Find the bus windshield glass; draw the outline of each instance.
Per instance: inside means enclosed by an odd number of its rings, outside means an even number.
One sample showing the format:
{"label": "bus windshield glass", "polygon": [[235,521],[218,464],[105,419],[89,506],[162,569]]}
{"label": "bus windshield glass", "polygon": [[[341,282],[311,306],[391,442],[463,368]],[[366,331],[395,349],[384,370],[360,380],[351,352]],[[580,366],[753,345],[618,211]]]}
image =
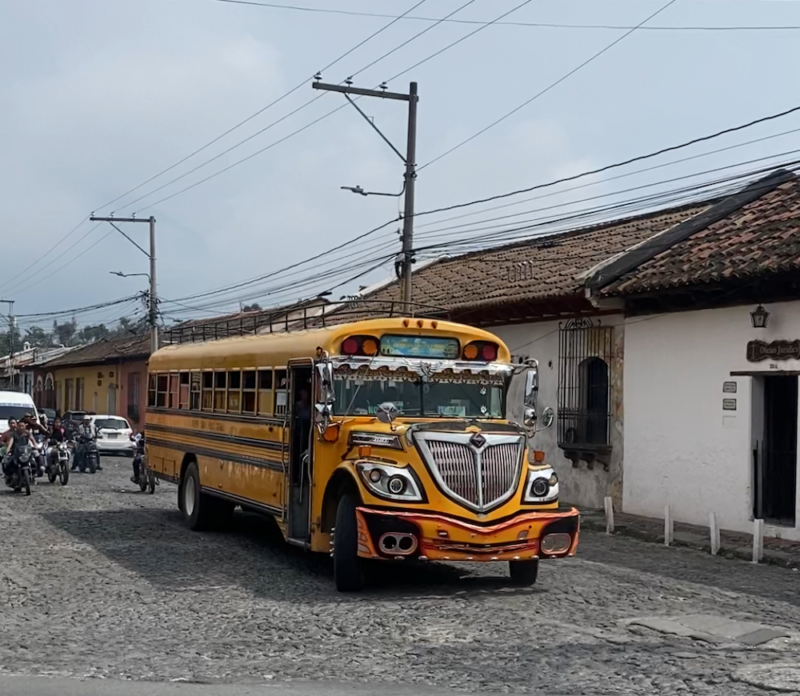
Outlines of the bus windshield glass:
{"label": "bus windshield glass", "polygon": [[395,405],[401,417],[450,418],[475,418],[500,419],[504,417],[504,402],[505,390],[502,382],[489,382],[472,379],[440,381],[436,380],[425,382],[419,378],[410,378],[394,380],[378,377],[359,375],[336,375],[334,380],[336,401],[335,412],[340,415],[374,415],[380,404],[390,402]]}

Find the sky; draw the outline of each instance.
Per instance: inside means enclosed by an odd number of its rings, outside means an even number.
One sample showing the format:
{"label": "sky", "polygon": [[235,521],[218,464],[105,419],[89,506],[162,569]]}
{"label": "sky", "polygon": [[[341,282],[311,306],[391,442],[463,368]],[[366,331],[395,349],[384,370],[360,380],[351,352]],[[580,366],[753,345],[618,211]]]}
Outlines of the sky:
{"label": "sky", "polygon": [[[355,195],[340,188],[358,185],[371,192],[398,193],[402,188],[403,163],[340,94],[312,91],[311,77],[347,52],[351,53],[322,74],[324,82],[339,83],[352,75],[356,86],[407,91],[411,79],[419,83],[417,162],[422,166],[417,179],[416,210],[426,211],[552,181],[640,155],[800,105],[793,86],[800,27],[800,2],[793,0],[676,0],[638,31],[626,32],[667,4],[665,0],[425,0],[405,20],[338,14],[208,0],[1,0],[0,7],[0,201],[7,258],[0,276],[0,297],[13,300],[22,328],[72,316],[72,310],[126,300],[74,314],[82,324],[143,315],[142,302],[131,297],[147,288],[146,277],[120,278],[110,272],[148,273],[148,258],[108,224],[89,223],[89,214],[155,217],[158,294],[164,321],[212,316],[255,301],[266,307],[331,291],[334,298],[389,276],[392,254],[399,250],[399,197]],[[636,165],[547,191],[549,197],[482,214],[489,205],[416,218],[416,246],[454,242],[420,254],[420,260],[472,249],[492,217],[529,211],[512,222],[558,215],[799,158],[800,131],[707,156],[708,152],[800,128],[800,112]],[[363,98],[357,103],[401,151],[405,148],[407,111],[404,102]],[[398,16],[420,0],[283,0],[282,5]],[[505,22],[601,25],[618,28],[575,28],[486,24],[506,13]],[[147,246],[147,224],[125,224],[121,228],[140,245]],[[532,98],[620,37],[620,42],[539,97]],[[526,102],[514,114],[442,158],[437,158]],[[663,27],[798,27],[757,30],[657,29]],[[626,193],[620,191],[693,174],[697,178]],[[388,222],[388,226],[340,250],[338,245]],[[269,275],[318,255],[319,259],[277,275]],[[453,223],[446,219],[465,212],[482,213]],[[451,16],[467,23],[432,21],[464,7]],[[441,231],[468,221],[475,226]]]}

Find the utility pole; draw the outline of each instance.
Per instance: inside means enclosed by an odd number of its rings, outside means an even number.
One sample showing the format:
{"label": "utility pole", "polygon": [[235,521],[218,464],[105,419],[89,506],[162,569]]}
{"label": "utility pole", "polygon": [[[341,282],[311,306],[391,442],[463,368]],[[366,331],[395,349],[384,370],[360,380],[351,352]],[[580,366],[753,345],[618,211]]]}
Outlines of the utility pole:
{"label": "utility pole", "polygon": [[[315,89],[342,93],[367,122],[405,163],[404,186],[404,203],[401,263],[402,291],[401,301],[408,304],[412,299],[413,231],[415,208],[416,158],[416,143],[418,92],[417,82],[410,82],[408,94],[387,91],[385,82],[377,90],[354,87],[351,80],[346,80],[344,85],[340,85],[321,82],[319,72],[311,86]],[[408,122],[406,154],[402,155],[399,151],[358,106],[349,95],[367,96],[408,102]],[[363,195],[371,195],[357,187],[349,189]]]}
{"label": "utility pole", "polygon": [[0,303],[8,304],[8,312],[7,319],[9,327],[8,333],[9,353],[9,360],[8,358],[9,370],[10,384],[12,391],[14,387],[15,377],[13,361],[14,355],[14,343],[16,324],[16,320],[13,313],[14,300],[10,300],[0,299]]}
{"label": "utility pole", "polygon": [[[151,354],[159,348],[159,341],[157,319],[157,297],[156,274],[155,235],[155,226],[156,220],[152,215],[148,218],[133,218],[100,217],[92,215],[90,221],[108,222],[129,241],[149,258],[149,294],[148,317],[151,333]],[[149,253],[115,224],[120,222],[133,223],[149,223],[149,241],[150,249]]]}

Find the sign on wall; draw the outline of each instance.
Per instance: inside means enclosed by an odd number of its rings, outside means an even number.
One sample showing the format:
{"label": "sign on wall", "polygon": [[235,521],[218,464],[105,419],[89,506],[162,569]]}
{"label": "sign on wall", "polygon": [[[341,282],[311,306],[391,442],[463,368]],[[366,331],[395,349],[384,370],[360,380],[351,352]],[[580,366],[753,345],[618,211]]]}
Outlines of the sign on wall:
{"label": "sign on wall", "polygon": [[800,340],[789,341],[783,340],[777,340],[769,343],[758,340],[754,340],[747,343],[747,360],[750,362],[760,362],[766,360],[774,360],[778,361],[787,360],[800,360]]}
{"label": "sign on wall", "polygon": [[723,393],[737,393],[737,383],[734,381],[727,381],[723,383]]}
{"label": "sign on wall", "polygon": [[737,400],[733,398],[724,398],[722,404],[723,402],[723,410],[730,411],[737,411]]}

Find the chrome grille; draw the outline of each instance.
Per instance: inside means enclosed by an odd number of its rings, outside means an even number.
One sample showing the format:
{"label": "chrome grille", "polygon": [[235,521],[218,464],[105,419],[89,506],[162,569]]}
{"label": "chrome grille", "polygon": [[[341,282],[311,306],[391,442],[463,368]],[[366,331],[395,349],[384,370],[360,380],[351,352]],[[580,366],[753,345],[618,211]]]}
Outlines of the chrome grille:
{"label": "chrome grille", "polygon": [[510,435],[485,435],[476,443],[472,441],[472,434],[449,434],[423,432],[415,434],[415,439],[436,481],[448,496],[477,511],[482,512],[497,506],[512,496],[519,480],[524,443],[522,437]]}
{"label": "chrome grille", "polygon": [[447,488],[466,500],[476,505],[478,504],[478,478],[474,452],[468,445],[437,441],[428,441],[434,463]]}

